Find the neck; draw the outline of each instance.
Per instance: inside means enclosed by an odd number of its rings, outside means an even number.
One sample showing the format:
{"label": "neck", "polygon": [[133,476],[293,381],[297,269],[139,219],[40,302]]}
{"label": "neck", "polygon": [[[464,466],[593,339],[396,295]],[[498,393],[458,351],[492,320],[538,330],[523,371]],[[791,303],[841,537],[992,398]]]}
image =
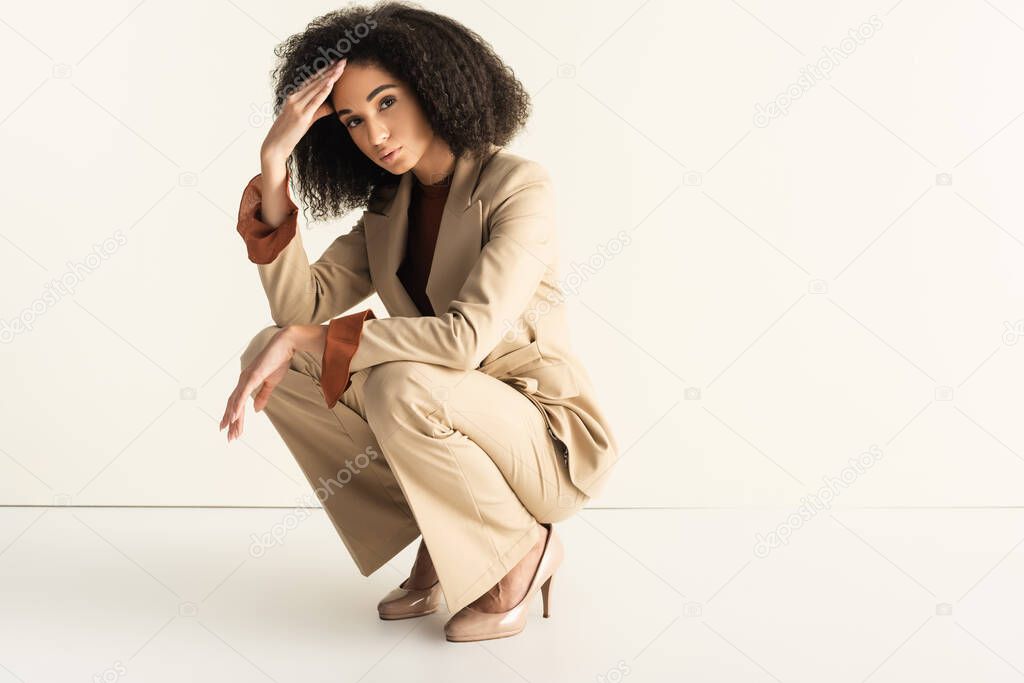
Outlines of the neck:
{"label": "neck", "polygon": [[424,185],[433,185],[441,182],[455,170],[455,158],[447,143],[436,136],[416,165],[411,169],[417,179]]}

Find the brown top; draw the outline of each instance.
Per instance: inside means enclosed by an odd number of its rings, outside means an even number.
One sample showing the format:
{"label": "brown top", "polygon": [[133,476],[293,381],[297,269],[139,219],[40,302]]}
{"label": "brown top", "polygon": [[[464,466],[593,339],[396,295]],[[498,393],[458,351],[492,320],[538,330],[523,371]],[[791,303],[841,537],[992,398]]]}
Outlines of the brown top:
{"label": "brown top", "polygon": [[[408,227],[404,257],[397,274],[404,287],[422,315],[436,315],[424,291],[430,270],[444,206],[450,189],[451,175],[438,184],[424,185],[414,175],[408,215]],[[295,236],[298,209],[289,197],[290,210],[283,223],[275,229],[262,221],[260,175],[256,175],[244,189],[239,212],[237,230],[245,241],[250,261],[259,264],[271,263]],[[369,308],[359,312],[332,319],[329,324],[321,371],[321,384],[327,407],[332,408],[350,384],[349,364],[357,348],[364,321],[376,317]]]}
{"label": "brown top", "polygon": [[408,228],[404,259],[399,268],[397,274],[404,287],[422,315],[432,317],[435,313],[425,291],[427,281],[430,271],[443,210],[450,187],[450,178],[439,184],[425,185],[414,176],[412,191],[408,214]]}

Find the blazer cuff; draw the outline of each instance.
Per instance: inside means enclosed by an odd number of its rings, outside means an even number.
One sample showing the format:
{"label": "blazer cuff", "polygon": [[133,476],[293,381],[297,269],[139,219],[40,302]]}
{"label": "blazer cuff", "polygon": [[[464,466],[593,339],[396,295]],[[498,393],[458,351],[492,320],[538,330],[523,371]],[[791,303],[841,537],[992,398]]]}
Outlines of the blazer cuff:
{"label": "blazer cuff", "polygon": [[360,312],[332,319],[328,325],[327,337],[322,361],[321,384],[327,407],[331,410],[351,383],[350,370],[351,361],[357,349],[365,319],[375,319],[374,311],[367,309]]}
{"label": "blazer cuff", "polygon": [[293,238],[296,232],[298,208],[287,193],[290,179],[290,170],[286,170],[285,185],[289,211],[281,225],[275,228],[262,221],[262,174],[258,174],[251,179],[243,190],[238,213],[237,230],[246,244],[249,261],[258,264],[270,264]]}

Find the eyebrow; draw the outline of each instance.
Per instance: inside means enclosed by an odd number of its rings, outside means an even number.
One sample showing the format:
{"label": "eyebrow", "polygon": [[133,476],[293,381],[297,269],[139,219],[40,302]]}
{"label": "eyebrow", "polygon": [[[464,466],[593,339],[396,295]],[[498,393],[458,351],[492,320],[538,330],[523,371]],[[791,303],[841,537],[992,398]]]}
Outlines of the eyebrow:
{"label": "eyebrow", "polygon": [[[371,91],[366,97],[366,101],[369,102],[381,91],[388,88],[397,87],[397,84],[387,83],[378,86]],[[352,113],[352,110],[346,108],[340,110],[336,113],[339,117],[348,113]]]}

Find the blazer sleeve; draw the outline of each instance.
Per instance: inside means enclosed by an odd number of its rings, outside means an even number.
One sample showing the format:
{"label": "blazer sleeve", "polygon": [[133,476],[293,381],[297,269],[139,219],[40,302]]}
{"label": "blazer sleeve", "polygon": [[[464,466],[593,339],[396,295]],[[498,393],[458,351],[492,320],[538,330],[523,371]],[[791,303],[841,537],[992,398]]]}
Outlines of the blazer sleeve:
{"label": "blazer sleeve", "polygon": [[[261,174],[256,174],[244,188],[239,208],[237,230],[246,244],[249,260],[256,264],[270,306],[272,319],[278,327],[293,324],[321,324],[362,302],[375,291],[369,269],[362,215],[350,232],[336,238],[314,263],[310,264],[301,239],[300,231],[296,230],[298,209],[289,195],[289,212],[284,222],[275,228],[263,222],[261,213],[262,201]],[[286,187],[290,176],[290,170],[286,175]]]}
{"label": "blazer sleeve", "polygon": [[[262,195],[261,174],[257,174],[247,184],[243,190],[238,213],[237,230],[244,240],[249,260],[257,264],[266,264],[272,262],[291,240],[296,233],[298,208],[288,195],[288,212],[283,222],[276,228],[264,222],[261,211],[262,207]],[[286,170],[286,188],[289,184],[290,170]]]}
{"label": "blazer sleeve", "polygon": [[342,395],[348,388],[351,382],[350,364],[352,358],[358,347],[364,322],[368,319],[376,319],[372,309],[367,310],[333,319],[329,324],[321,368],[321,386],[325,399],[327,408],[333,408]]}
{"label": "blazer sleeve", "polygon": [[363,322],[360,340],[349,367],[351,372],[389,361],[412,360],[461,369],[475,369],[499,342],[503,333],[523,314],[556,256],[555,211],[551,178],[543,166],[530,159],[515,166],[499,183],[494,195],[489,218],[490,234],[464,284],[445,312],[432,316],[368,319]]}

